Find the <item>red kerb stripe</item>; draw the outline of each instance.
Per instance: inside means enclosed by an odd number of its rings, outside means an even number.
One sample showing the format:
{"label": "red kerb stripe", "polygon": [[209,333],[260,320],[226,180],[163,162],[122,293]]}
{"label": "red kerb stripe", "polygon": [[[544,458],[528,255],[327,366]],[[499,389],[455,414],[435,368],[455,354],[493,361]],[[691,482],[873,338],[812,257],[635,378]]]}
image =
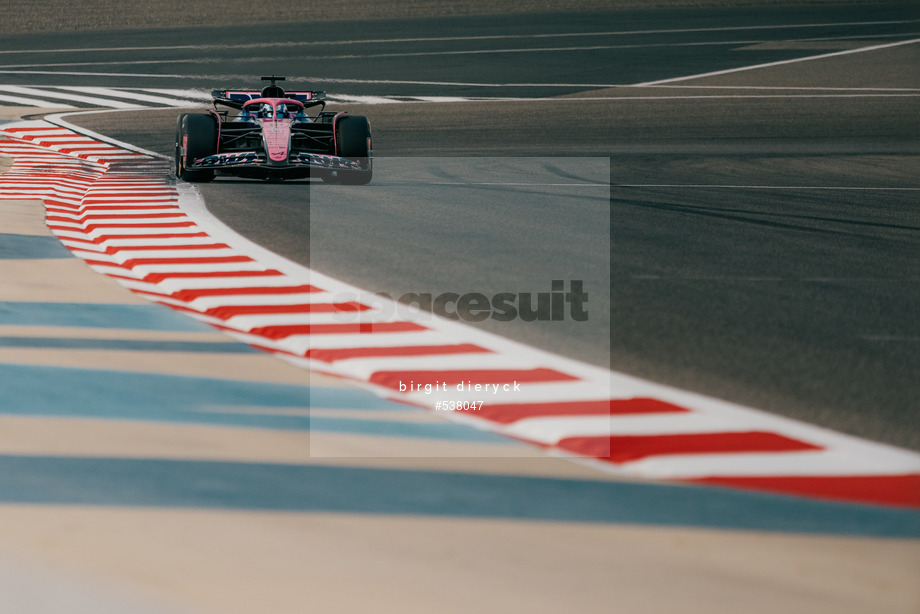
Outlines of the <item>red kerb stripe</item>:
{"label": "red kerb stripe", "polygon": [[[6,128],[2,131],[16,133],[20,132],[45,131],[56,131],[60,132],[63,136],[69,134],[69,132],[64,130],[59,127],[55,126],[49,127],[16,127]],[[22,138],[30,138],[27,135]]]}
{"label": "red kerb stripe", "polygon": [[207,314],[225,320],[238,315],[284,314],[311,313],[359,312],[372,308],[357,302],[343,302],[341,303],[310,303],[286,305],[245,305],[216,307],[206,310]]}
{"label": "red kerb stripe", "polygon": [[[155,208],[155,206],[147,206],[148,204],[152,205],[156,203],[172,202],[178,199],[169,194],[155,195],[134,194],[132,198],[126,198],[122,197],[117,199],[94,197],[96,198],[85,197],[81,204],[86,205],[95,206],[116,203],[123,205],[115,208],[131,208],[148,209]],[[151,201],[150,196],[166,196],[170,199],[157,198]],[[175,207],[175,205],[167,205],[170,207]]]}
{"label": "red kerb stripe", "polygon": [[[40,141],[40,143],[47,146],[56,145],[102,145],[101,143],[85,138],[74,137],[73,140],[59,140],[49,141],[51,140]],[[47,134],[45,137],[37,137],[40,138],[47,138]],[[107,148],[112,146],[106,145]],[[65,134],[60,136],[66,136]]]}
{"label": "red kerb stripe", "polygon": [[217,288],[187,289],[175,292],[171,296],[175,299],[188,302],[202,297],[248,295],[296,294],[303,293],[321,292],[323,290],[311,285],[297,285],[295,286],[265,286]]}
{"label": "red kerb stripe", "polygon": [[186,218],[187,216],[183,213],[162,213],[158,214],[104,214],[98,215],[90,214],[77,217],[48,216],[45,221],[53,221],[74,223],[85,224],[90,221],[95,220],[128,219],[133,219],[174,218]]}
{"label": "red kerb stripe", "polygon": [[100,243],[111,240],[134,239],[148,239],[185,238],[208,237],[207,233],[201,232],[194,232],[190,233],[174,233],[152,234],[137,234],[115,235],[103,235],[94,239],[95,242]]}
{"label": "red kerb stripe", "polygon": [[95,230],[106,229],[142,228],[181,228],[196,227],[196,223],[190,221],[188,222],[162,223],[140,224],[136,223],[126,224],[89,224],[84,226],[85,232],[91,232]]}
{"label": "red kerb stripe", "polygon": [[175,218],[187,218],[186,214],[178,210],[174,212],[158,213],[102,213],[98,214],[92,212],[86,213],[77,219],[82,222],[93,220],[130,219],[152,219]]}
{"label": "red kerb stripe", "polygon": [[187,272],[155,273],[147,275],[142,280],[152,283],[157,283],[166,279],[179,278],[213,278],[224,277],[228,278],[253,277],[282,276],[282,273],[276,270],[267,270],[263,271],[230,271],[208,272]]}
{"label": "red kerb stripe", "polygon": [[369,357],[386,357],[436,355],[476,353],[492,353],[492,351],[472,344],[457,344],[455,345],[411,346],[385,347],[368,347],[333,349],[312,349],[305,352],[304,357],[329,363],[345,359]]}
{"label": "red kerb stripe", "polygon": [[138,258],[126,260],[122,265],[129,267],[148,265],[159,265],[208,264],[231,263],[255,262],[247,256],[237,255],[238,256],[208,257],[159,258]]}
{"label": "red kerb stripe", "polygon": [[849,476],[792,476],[770,477],[722,477],[718,476],[685,481],[689,482],[738,488],[855,502],[915,508],[920,508],[920,473],[900,475]]}
{"label": "red kerb stripe", "polygon": [[588,456],[615,463],[626,463],[653,456],[693,454],[767,453],[805,451],[823,449],[818,446],[786,437],[772,432],[748,431],[744,432],[703,433],[640,436],[580,437],[565,438],[556,444],[558,448],[584,456]]}
{"label": "red kerb stripe", "polygon": [[107,248],[107,253],[113,253],[135,251],[161,251],[184,250],[215,250],[230,249],[229,245],[220,243],[213,244],[196,244],[182,245],[178,244],[168,245],[134,245],[113,247],[111,246]]}
{"label": "red kerb stripe", "polygon": [[52,206],[61,207],[73,210],[78,210],[81,205],[68,202],[52,199],[44,199],[46,206]]}
{"label": "red kerb stripe", "polygon": [[619,415],[661,413],[674,413],[689,412],[687,409],[651,398],[635,398],[624,400],[594,400],[563,402],[501,404],[486,404],[475,414],[479,417],[500,423],[507,424],[531,417],[577,415]]}
{"label": "red kerb stripe", "polygon": [[[79,238],[71,237],[59,237],[60,240],[65,243],[82,243],[95,245],[98,243],[90,239]],[[114,253],[107,249],[104,253],[109,254]]]}

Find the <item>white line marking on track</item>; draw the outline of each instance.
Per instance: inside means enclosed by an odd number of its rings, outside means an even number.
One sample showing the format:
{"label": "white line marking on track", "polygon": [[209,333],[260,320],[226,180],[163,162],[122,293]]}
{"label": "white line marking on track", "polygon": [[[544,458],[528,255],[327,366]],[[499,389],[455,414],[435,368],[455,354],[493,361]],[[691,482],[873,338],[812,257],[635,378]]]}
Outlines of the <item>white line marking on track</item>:
{"label": "white line marking on track", "polygon": [[363,104],[383,104],[398,103],[399,101],[392,98],[377,96],[343,95],[339,93],[334,95],[330,95],[328,99],[333,102]]}
{"label": "white line marking on track", "polygon": [[[423,57],[434,56],[474,55],[486,55],[508,53],[535,53],[585,51],[654,47],[676,47],[710,45],[749,45],[765,42],[758,40],[693,43],[667,43],[648,45],[607,45],[515,48],[432,51],[349,54],[313,56],[312,61],[381,58]],[[2,69],[25,69],[86,66],[134,66],[156,64],[197,64],[222,62],[227,59],[223,57],[197,58],[185,58],[141,60],[93,61],[15,64],[2,65]],[[236,63],[262,63],[281,59],[275,56],[237,58]]]}
{"label": "white line marking on track", "polygon": [[898,42],[859,48],[779,61],[753,65],[698,74],[634,84],[634,87],[641,87],[673,83],[682,81],[723,75],[752,70],[817,60],[874,51],[912,44],[920,43],[920,38],[917,38]]}
{"label": "white line marking on track", "polygon": [[[68,105],[63,103],[58,103],[36,98],[15,97],[11,96],[0,95],[0,101],[13,103],[13,104],[25,106],[32,106],[40,108],[77,108],[72,105]],[[7,91],[5,87],[3,91]]]}
{"label": "white line marking on track", "polygon": [[400,44],[416,42],[443,42],[538,39],[663,34],[752,31],[863,26],[919,24],[920,20],[887,20],[885,21],[867,21],[812,23],[694,28],[682,28],[585,32],[485,35],[467,36],[417,37],[334,40],[304,40],[251,43],[196,45],[123,46],[84,48],[31,49],[25,50],[2,50],[0,54],[19,54],[93,52],[139,51],[215,49],[215,50],[310,46],[356,45],[367,44]]}
{"label": "white line marking on track", "polygon": [[[603,45],[578,45],[547,47],[533,47],[439,50],[381,52],[375,53],[354,53],[315,55],[310,59],[317,60],[340,60],[382,58],[504,54],[517,53],[548,53],[626,49],[675,48],[709,46],[748,46],[769,43],[774,41],[758,39],[745,39],[743,40],[646,43]],[[43,68],[78,66],[116,66],[158,64],[210,63],[224,61],[224,57],[199,57],[195,58],[185,58],[142,60],[93,61],[17,64],[2,65],[4,69]],[[273,56],[239,58],[237,62],[263,62],[279,59]],[[825,39],[811,39],[810,42]],[[831,42],[837,39],[826,39]]]}
{"label": "white line marking on track", "polygon": [[[413,57],[458,55],[479,55],[484,54],[560,52],[629,49],[666,48],[709,46],[751,46],[771,43],[775,41],[758,39],[747,39],[743,40],[647,43],[545,47],[523,47],[511,48],[436,50],[388,52],[378,53],[353,53],[313,56],[314,60],[328,60]],[[177,58],[170,59],[101,61],[12,64],[2,65],[3,69],[14,69],[80,66],[113,66],[159,64],[209,63],[223,61],[224,56],[216,57]],[[275,56],[259,57],[248,57],[240,58],[237,62],[263,62],[279,59]],[[825,41],[832,43],[841,39],[834,37],[805,39],[811,43]],[[901,37],[905,34],[866,36],[860,38]],[[915,37],[916,32],[908,34]]]}
{"label": "white line marking on track", "polygon": [[85,115],[101,113],[107,113],[118,112],[111,110],[98,110],[96,111],[82,111],[51,115],[45,118],[46,121],[98,141],[111,144],[126,150],[146,155],[164,160],[172,160],[171,157],[144,149],[138,147],[120,140],[105,136],[88,129],[74,125],[63,118],[72,115]]}
{"label": "white line marking on track", "polygon": [[83,96],[66,92],[56,92],[51,90],[8,85],[3,88],[10,93],[18,93],[27,96],[36,96],[40,98],[62,99],[66,101],[73,101],[82,102],[115,108],[128,109],[136,109],[145,108],[144,105],[139,105],[131,103],[126,103],[103,98]]}
{"label": "white line marking on track", "polygon": [[142,91],[171,96],[181,99],[200,100],[210,102],[212,98],[209,91],[193,89],[145,88]]}
{"label": "white line marking on track", "polygon": [[174,107],[186,107],[190,104],[188,100],[177,99],[112,88],[81,86],[58,86],[58,89],[93,94],[100,96],[129,99]]}
{"label": "white line marking on track", "polygon": [[[289,81],[319,82],[328,83],[422,85],[477,87],[525,87],[598,88],[627,87],[623,84],[597,83],[488,83],[406,80],[368,79],[355,79],[315,76],[295,76],[288,76]],[[146,78],[161,78],[191,80],[199,81],[204,80],[222,81],[233,80],[252,80],[252,74],[168,74],[68,71],[0,70],[0,74],[26,75],[87,76]],[[170,90],[145,88],[145,91],[168,93],[173,92],[189,92],[190,96],[196,99],[209,100],[210,96],[205,92],[193,90]]]}

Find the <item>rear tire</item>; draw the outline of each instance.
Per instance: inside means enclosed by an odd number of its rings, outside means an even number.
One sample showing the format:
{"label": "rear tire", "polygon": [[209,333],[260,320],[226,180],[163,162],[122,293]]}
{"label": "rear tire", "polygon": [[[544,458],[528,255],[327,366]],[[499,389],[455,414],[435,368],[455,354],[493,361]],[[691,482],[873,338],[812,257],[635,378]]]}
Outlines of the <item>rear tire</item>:
{"label": "rear tire", "polygon": [[371,153],[372,149],[372,142],[370,125],[366,117],[345,115],[336,122],[336,143],[338,156],[358,162],[363,170],[337,170],[337,180],[341,183],[351,185],[366,185],[371,181],[373,173]]}
{"label": "rear tire", "polygon": [[[182,114],[177,121],[177,131],[175,161],[175,173],[177,177],[190,182],[204,182],[211,181],[215,175],[214,170],[189,170],[187,166],[189,162],[217,153],[217,145],[218,133],[216,119],[211,114]],[[185,154],[182,153],[183,140],[185,144]]]}

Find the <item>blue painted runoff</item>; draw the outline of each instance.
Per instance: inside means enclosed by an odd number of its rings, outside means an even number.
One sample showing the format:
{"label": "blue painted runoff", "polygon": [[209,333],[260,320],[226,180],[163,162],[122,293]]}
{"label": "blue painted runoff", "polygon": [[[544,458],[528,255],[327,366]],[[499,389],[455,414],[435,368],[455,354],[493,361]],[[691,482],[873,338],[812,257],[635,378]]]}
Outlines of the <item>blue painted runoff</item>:
{"label": "blue painted runoff", "polygon": [[69,250],[55,237],[47,236],[40,236],[0,233],[0,260],[19,259],[52,259],[73,257]]}
{"label": "blue painted runoff", "polygon": [[93,327],[113,329],[128,329],[170,331],[214,331],[211,327],[161,305],[153,304],[63,303],[0,301],[0,325],[60,326],[65,327]]}
{"label": "blue painted runoff", "polygon": [[238,354],[242,353],[257,354],[262,352],[242,343],[218,341],[210,342],[198,341],[115,339],[55,337],[28,337],[0,336],[0,347],[17,348],[100,350],[120,350],[174,352],[205,352]]}
{"label": "blue painted runoff", "polygon": [[11,503],[327,512],[604,523],[709,527],[732,529],[893,537],[920,537],[920,511],[826,502],[718,488],[498,475],[312,465],[176,460],[0,456],[0,502]]}
{"label": "blue painted runoff", "polygon": [[0,363],[0,414],[17,415],[71,417],[200,424],[286,430],[321,431],[468,442],[510,444],[508,439],[472,428],[451,423],[418,423],[398,421],[271,414],[270,409],[360,409],[398,411],[418,411],[383,399],[367,391],[344,388],[316,387],[171,375]]}

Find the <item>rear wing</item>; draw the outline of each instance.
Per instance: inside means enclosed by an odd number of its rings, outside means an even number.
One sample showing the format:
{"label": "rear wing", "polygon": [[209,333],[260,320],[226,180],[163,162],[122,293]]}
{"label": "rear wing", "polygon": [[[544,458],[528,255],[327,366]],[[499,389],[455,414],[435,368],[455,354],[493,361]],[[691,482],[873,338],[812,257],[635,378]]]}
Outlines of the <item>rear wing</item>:
{"label": "rear wing", "polygon": [[[245,103],[251,100],[263,97],[260,91],[228,90],[213,90],[211,93],[214,105],[220,104],[237,109],[241,109]],[[302,102],[305,108],[320,105],[325,105],[325,99],[326,95],[325,91],[302,91],[298,92],[285,92],[284,97]]]}

